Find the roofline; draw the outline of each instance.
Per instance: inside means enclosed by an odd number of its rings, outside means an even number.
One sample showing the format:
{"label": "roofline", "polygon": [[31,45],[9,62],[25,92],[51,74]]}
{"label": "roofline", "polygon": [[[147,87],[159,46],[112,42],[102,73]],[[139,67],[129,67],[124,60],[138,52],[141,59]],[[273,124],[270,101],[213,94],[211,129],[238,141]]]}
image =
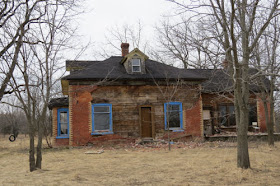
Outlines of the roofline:
{"label": "roofline", "polygon": [[167,80],[165,79],[172,80],[178,80],[178,79],[182,80],[186,80],[191,81],[191,80],[200,81],[204,81],[210,79],[208,78],[120,78],[122,77],[118,78],[67,78],[67,76],[65,76],[60,79],[62,80],[70,80],[68,81],[75,80],[85,80],[89,81],[94,80],[105,80],[103,79],[111,80]]}

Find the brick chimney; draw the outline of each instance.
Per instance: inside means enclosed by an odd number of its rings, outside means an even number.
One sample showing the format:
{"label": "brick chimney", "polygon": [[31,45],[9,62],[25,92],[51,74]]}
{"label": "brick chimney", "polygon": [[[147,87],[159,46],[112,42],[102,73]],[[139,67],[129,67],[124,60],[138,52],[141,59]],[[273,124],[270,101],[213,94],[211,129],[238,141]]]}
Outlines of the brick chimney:
{"label": "brick chimney", "polygon": [[124,56],[128,54],[129,52],[129,43],[122,43],[121,46],[122,52],[122,56]]}

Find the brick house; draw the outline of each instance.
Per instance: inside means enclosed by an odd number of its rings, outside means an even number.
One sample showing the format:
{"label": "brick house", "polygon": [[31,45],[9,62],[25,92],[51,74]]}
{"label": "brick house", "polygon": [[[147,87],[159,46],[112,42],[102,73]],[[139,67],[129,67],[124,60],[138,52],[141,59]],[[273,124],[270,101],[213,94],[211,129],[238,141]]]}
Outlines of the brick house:
{"label": "brick house", "polygon": [[[52,111],[53,115],[53,133],[55,145],[68,145],[73,146],[86,145],[90,143],[96,143],[120,140],[134,140],[138,138],[164,138],[168,130],[171,131],[171,136],[183,136],[190,135],[199,137],[203,137],[206,133],[213,133],[214,127],[222,125],[226,127],[230,127],[235,123],[230,123],[232,119],[228,114],[232,114],[232,106],[228,101],[219,99],[217,95],[209,91],[207,87],[211,87],[212,80],[209,72],[190,69],[186,70],[173,67],[151,60],[137,48],[129,52],[129,46],[126,42],[122,44],[122,56],[113,56],[103,61],[66,61],[66,69],[71,73],[61,79],[63,94],[67,96],[63,98],[55,98],[51,100],[49,107]],[[258,112],[258,116],[261,116],[262,110],[261,106],[254,96],[252,104],[255,103]],[[262,123],[259,118],[251,120]],[[227,119],[221,125],[221,118]]]}

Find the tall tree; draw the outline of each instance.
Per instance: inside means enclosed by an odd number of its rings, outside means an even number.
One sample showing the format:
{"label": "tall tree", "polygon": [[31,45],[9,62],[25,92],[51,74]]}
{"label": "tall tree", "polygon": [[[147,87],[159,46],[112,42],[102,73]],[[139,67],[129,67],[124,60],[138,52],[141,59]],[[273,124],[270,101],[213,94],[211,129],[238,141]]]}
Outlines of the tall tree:
{"label": "tall tree", "polygon": [[[234,0],[226,1],[222,0],[196,1],[191,1],[191,4],[187,4],[182,1],[168,0],[177,4],[182,10],[190,12],[193,16],[192,19],[203,23],[207,35],[209,39],[214,38],[212,41],[223,47],[225,58],[230,66],[230,70],[234,85],[234,100],[237,129],[237,166],[246,169],[250,167],[247,135],[249,118],[249,81],[250,77],[249,72],[249,63],[252,53],[264,32],[267,28],[272,19],[279,15],[279,4],[278,0],[271,1],[251,0]],[[255,34],[255,38],[251,36]]]}
{"label": "tall tree", "polygon": [[[37,8],[45,11],[44,15],[30,26],[29,25],[30,30],[24,35],[21,49],[20,49],[17,66],[17,72],[12,77],[12,81],[10,82],[10,86],[20,102],[20,106],[23,110],[28,121],[30,143],[29,158],[30,171],[33,171],[42,167],[42,146],[43,130],[47,120],[47,107],[51,97],[55,96],[56,92],[53,92],[52,89],[58,82],[63,73],[61,72],[63,57],[65,50],[66,49],[71,46],[70,42],[75,32],[75,30],[70,23],[73,19],[73,16],[77,14],[76,8],[78,1],[71,1],[54,0],[50,1],[46,1]],[[38,143],[35,151],[35,136],[38,136]]]}

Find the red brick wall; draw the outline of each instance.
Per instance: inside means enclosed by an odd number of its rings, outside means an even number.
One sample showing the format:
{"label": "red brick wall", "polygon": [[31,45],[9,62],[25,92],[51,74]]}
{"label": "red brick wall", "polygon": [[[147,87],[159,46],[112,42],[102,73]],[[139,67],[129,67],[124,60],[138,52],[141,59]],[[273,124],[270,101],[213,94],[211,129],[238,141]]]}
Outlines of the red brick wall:
{"label": "red brick wall", "polygon": [[55,140],[54,146],[68,146],[69,144],[69,138],[63,138],[59,139],[60,138],[56,139]]}
{"label": "red brick wall", "polygon": [[90,92],[91,90],[89,89],[95,89],[91,87],[80,86],[76,85],[73,85],[71,90],[70,96],[72,96],[72,99],[70,99],[72,106],[71,110],[69,111],[71,115],[71,129],[72,139],[71,137],[72,145],[74,146],[87,144],[90,138],[90,134],[89,123],[91,111],[89,105],[92,99]]}
{"label": "red brick wall", "polygon": [[191,109],[187,109],[185,112],[185,124],[186,132],[195,136],[202,136],[202,101],[201,97],[197,102]]}
{"label": "red brick wall", "polygon": [[[257,105],[258,121],[258,126],[260,127],[260,131],[262,132],[266,132],[267,128],[266,129],[266,124],[265,111],[263,101],[262,102],[261,98],[258,97],[257,100]],[[270,113],[270,106],[268,102],[268,110]]]}
{"label": "red brick wall", "polygon": [[96,86],[92,87],[93,86],[84,86],[72,85],[71,88],[71,93],[72,99],[69,100],[72,101],[72,107],[70,112],[71,118],[71,145],[74,146],[86,145],[89,143],[98,144],[101,142],[106,142],[119,139],[123,139],[123,137],[117,134],[107,135],[100,135],[102,136],[95,135],[91,135],[91,131],[92,131],[91,127],[92,123],[91,116],[91,102],[93,98],[92,97],[91,92],[95,90],[96,90]]}

